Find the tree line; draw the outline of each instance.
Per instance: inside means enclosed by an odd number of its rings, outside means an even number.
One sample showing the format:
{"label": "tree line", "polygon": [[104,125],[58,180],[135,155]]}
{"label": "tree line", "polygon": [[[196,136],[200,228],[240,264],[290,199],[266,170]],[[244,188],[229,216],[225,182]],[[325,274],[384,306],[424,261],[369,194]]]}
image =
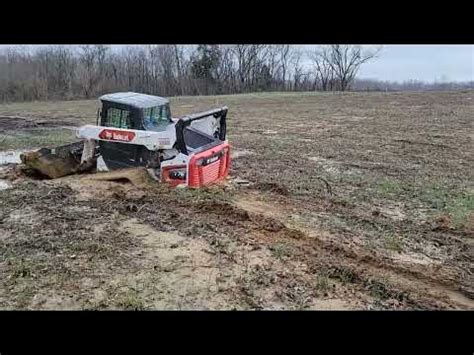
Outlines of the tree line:
{"label": "tree line", "polygon": [[[17,101],[92,98],[106,92],[123,91],[135,91],[164,96],[187,95],[229,94],[262,91],[348,90],[362,64],[375,57],[376,52],[364,50],[361,46],[348,46],[338,45],[317,47],[309,53],[297,46],[287,45],[201,45],[193,46],[171,45],[127,46],[118,50],[104,45],[64,46],[43,46],[31,49],[27,47],[7,47],[0,54],[0,101]],[[311,62],[310,68],[304,63],[309,57]]]}
{"label": "tree line", "polygon": [[104,93],[123,91],[134,91],[163,96],[231,94],[264,91],[342,91],[358,89],[356,77],[360,67],[379,55],[380,48],[369,48],[353,45],[329,45],[307,48],[291,45],[246,45],[170,45],[126,46],[119,48],[104,45],[60,46],[37,46],[33,48],[26,46],[8,47],[0,51],[0,102],[16,101],[82,99],[95,98]]}

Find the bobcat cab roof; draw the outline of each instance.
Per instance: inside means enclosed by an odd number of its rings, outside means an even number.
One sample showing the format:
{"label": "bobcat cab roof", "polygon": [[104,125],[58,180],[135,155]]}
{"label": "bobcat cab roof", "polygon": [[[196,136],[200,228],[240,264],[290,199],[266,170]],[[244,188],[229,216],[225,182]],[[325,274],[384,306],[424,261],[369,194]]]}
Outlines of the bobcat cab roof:
{"label": "bobcat cab roof", "polygon": [[132,92],[120,92],[118,93],[107,94],[100,97],[99,100],[104,101],[112,102],[129,106],[134,107],[140,109],[144,109],[164,105],[169,103],[169,100],[162,97]]}

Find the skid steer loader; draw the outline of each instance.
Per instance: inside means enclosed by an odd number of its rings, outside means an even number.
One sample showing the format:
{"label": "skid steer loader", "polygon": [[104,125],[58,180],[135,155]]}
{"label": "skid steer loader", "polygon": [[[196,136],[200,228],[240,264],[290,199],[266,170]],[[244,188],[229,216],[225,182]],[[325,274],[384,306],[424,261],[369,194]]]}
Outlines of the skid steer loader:
{"label": "skid steer loader", "polygon": [[195,188],[211,184],[223,180],[228,174],[230,166],[230,146],[226,139],[226,126],[227,106],[186,116],[178,119],[172,118],[168,99],[160,97],[131,92],[105,94],[99,98],[102,105],[98,112],[96,125],[86,125],[78,128],[75,135],[82,141],[52,149],[43,148],[37,151],[21,154],[21,160],[27,166],[50,178],[56,178],[67,175],[91,170],[106,171],[138,167],[144,167],[154,179],[175,186],[180,185]]}

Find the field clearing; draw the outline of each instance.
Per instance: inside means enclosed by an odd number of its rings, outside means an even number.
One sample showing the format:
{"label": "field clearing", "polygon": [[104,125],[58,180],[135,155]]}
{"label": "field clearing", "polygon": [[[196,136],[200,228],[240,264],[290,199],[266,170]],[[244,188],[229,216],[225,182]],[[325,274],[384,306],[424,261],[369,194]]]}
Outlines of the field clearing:
{"label": "field clearing", "polygon": [[[229,181],[224,185],[193,191],[156,186],[144,190],[122,183],[90,181],[86,174],[53,180],[37,180],[21,175],[14,164],[2,166],[0,174],[12,187],[0,191],[0,309],[474,309],[474,146],[474,91],[458,92],[392,93],[270,93],[222,96],[170,98],[174,117],[227,104],[228,108],[228,136],[234,155]],[[90,101],[14,103],[0,106],[0,151],[22,150],[65,143],[74,140],[73,126],[95,122],[99,103]]]}

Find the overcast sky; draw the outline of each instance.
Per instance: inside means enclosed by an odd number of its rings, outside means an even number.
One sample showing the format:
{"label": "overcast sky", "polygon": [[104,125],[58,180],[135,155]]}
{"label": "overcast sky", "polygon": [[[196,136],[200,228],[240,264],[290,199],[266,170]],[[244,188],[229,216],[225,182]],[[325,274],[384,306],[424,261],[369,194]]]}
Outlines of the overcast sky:
{"label": "overcast sky", "polygon": [[382,80],[399,81],[414,79],[426,81],[470,81],[474,80],[474,45],[388,45],[383,47],[381,52],[378,58],[362,67],[358,77],[363,78],[374,78]]}

